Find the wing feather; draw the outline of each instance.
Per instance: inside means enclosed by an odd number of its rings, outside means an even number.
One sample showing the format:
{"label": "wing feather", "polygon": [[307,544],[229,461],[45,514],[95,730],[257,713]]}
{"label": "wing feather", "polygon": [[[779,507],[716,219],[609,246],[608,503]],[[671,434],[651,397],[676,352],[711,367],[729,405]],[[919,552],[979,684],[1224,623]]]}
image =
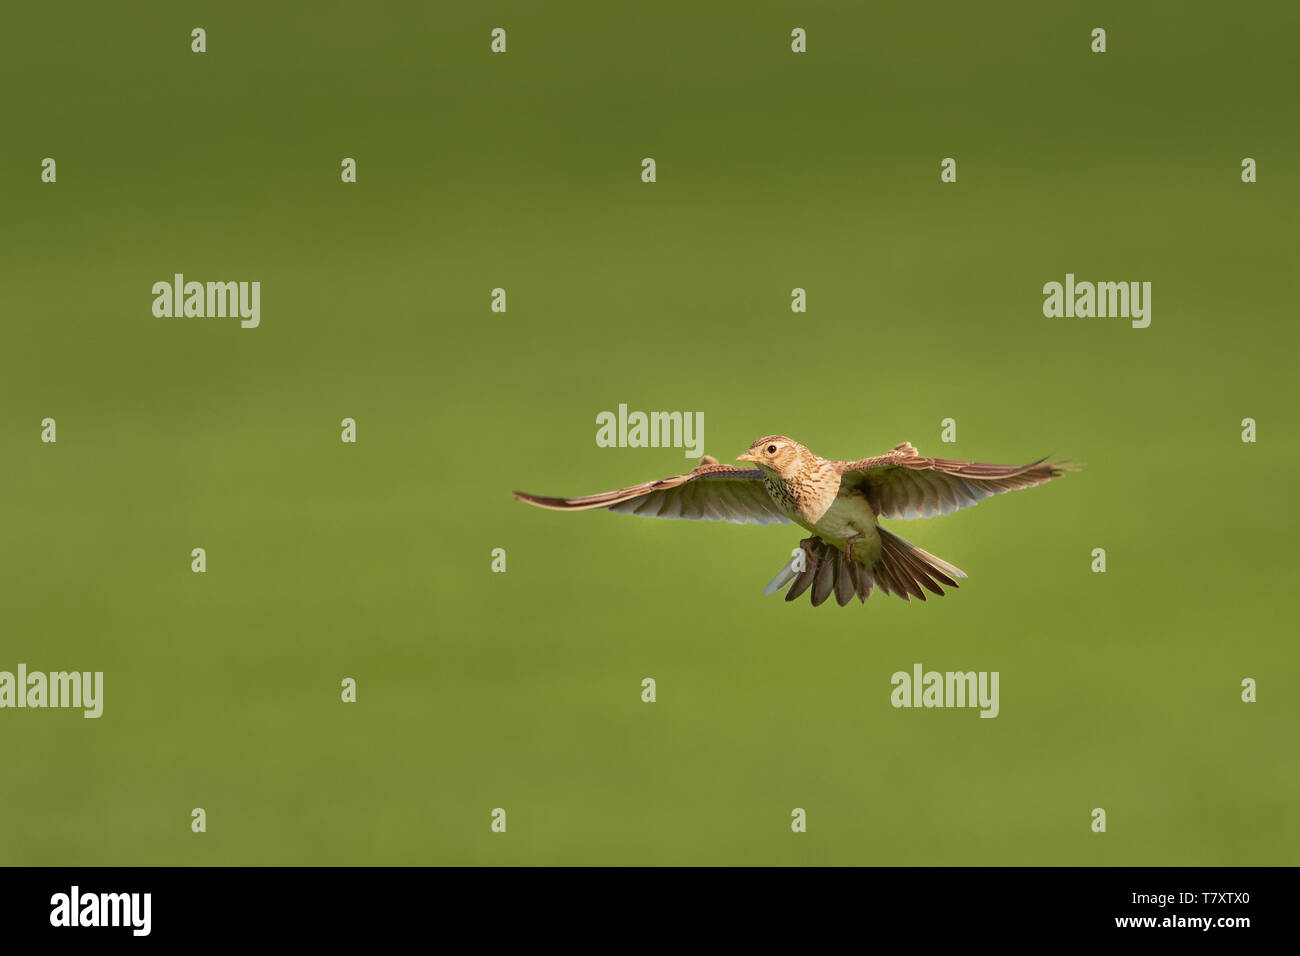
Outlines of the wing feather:
{"label": "wing feather", "polygon": [[1048,463],[1044,458],[1021,467],[920,456],[909,443],[904,443],[886,455],[850,462],[837,462],[843,489],[861,491],[880,517],[907,519],[940,515],[973,505],[990,496],[1040,484],[1060,476],[1067,471],[1077,470],[1077,466],[1067,462]]}
{"label": "wing feather", "polygon": [[688,473],[612,491],[572,498],[545,497],[516,491],[514,495],[517,499],[542,508],[564,511],[602,509],[648,517],[694,520],[722,520],[737,523],[765,524],[790,521],[778,509],[764,487],[761,471],[720,464],[706,456],[700,465]]}

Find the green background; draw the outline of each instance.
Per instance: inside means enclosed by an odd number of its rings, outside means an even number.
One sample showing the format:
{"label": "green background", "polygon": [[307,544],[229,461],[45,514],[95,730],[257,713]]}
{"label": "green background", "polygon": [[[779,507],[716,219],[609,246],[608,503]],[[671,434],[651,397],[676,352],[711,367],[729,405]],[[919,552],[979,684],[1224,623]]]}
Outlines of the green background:
{"label": "green background", "polygon": [[[1297,860],[1295,518],[1297,137],[1294,4],[532,4],[153,4],[11,5],[0,33],[5,122],[0,150],[0,377],[3,521],[0,669],[105,671],[105,716],[62,710],[0,712],[0,863],[18,864],[1294,864]],[[789,604],[759,592],[803,534],[799,529],[545,513],[512,500],[510,490],[582,495],[688,469],[680,449],[598,449],[594,417],[618,407],[704,412],[706,451],[728,462],[761,435],[784,432],[827,457],[860,458],[910,439],[923,453],[1016,464],[1048,454],[1084,461],[1083,472],[940,519],[886,525],[970,573],[960,591],[922,605],[876,595],[864,606]],[[1001,716],[891,708],[889,675],[913,666],[1001,672]],[[263,321],[153,318],[151,285],[177,271],[197,280],[261,280]],[[1041,287],[1070,271],[1081,279],[1153,282],[1152,321],[1043,318]],[[494,26],[508,29],[508,54],[488,52]],[[1259,183],[1240,182],[1242,157],[1259,161]],[[339,182],[342,157],[357,158],[357,184]],[[39,442],[43,417],[57,418],[58,444]],[[793,287],[809,291],[806,316],[789,311]],[[792,27],[808,30],[808,54],[790,52]],[[208,30],[208,53],[190,53],[192,27]],[[1094,26],[1108,29],[1108,53],[1089,52]],[[1242,678],[1259,681],[1259,703],[1240,702]],[[358,444],[339,442],[343,417],[357,419]],[[492,808],[508,810],[508,833],[489,832]],[[58,183],[39,182],[44,156],[58,160]],[[944,156],[958,160],[958,183],[939,182]],[[959,442],[939,442],[942,418],[956,418]],[[644,156],[658,160],[658,183],[639,181]],[[208,573],[190,572],[193,547],[207,548]],[[508,573],[489,572],[494,547],[508,550]],[[1259,422],[1258,444],[1239,440],[1245,416]],[[190,832],[191,808],[207,809],[207,833]],[[1090,832],[1092,808],[1107,809],[1108,833]],[[496,286],[508,290],[508,313],[488,311]],[[1090,573],[1094,547],[1108,550],[1108,573]],[[808,811],[808,833],[790,832],[792,808]],[[658,703],[640,702],[645,676],[658,680]],[[339,701],[347,676],[358,680],[358,703]]]}

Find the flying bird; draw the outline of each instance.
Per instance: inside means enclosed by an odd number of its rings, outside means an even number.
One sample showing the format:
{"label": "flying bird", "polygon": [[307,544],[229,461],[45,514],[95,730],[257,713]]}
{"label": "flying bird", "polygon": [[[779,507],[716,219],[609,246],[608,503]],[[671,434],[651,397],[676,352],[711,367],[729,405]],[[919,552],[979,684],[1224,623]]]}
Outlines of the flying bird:
{"label": "flying bird", "polygon": [[790,602],[811,588],[810,603],[820,606],[833,592],[841,607],[856,596],[864,603],[875,587],[904,599],[926,600],[926,592],[944,596],[943,586],[958,587],[955,579],[968,577],[963,571],[881,527],[878,519],[909,519],[947,514],[996,494],[1039,485],[1078,467],[1066,462],[1048,463],[1043,459],[1019,467],[920,456],[911,443],[903,442],[884,455],[853,461],[826,460],[785,435],[761,438],[736,459],[750,467],[726,465],[707,455],[688,473],[609,492],[574,498],[556,498],[513,492],[517,499],[542,508],[563,511],[601,509],[650,517],[723,520],[738,523],[796,523],[812,533],[763,591],[770,595],[791,584],[784,598]]}

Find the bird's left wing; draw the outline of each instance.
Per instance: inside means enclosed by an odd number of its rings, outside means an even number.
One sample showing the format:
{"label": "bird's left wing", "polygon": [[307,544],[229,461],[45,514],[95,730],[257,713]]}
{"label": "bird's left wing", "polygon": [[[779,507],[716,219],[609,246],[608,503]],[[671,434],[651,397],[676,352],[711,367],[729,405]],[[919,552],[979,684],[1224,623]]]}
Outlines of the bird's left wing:
{"label": "bird's left wing", "polygon": [[972,505],[987,497],[1008,491],[1036,486],[1077,468],[1074,464],[1065,462],[1049,463],[1043,460],[1020,466],[1003,465],[924,457],[909,443],[904,442],[885,455],[851,462],[836,462],[841,474],[841,488],[860,490],[880,517],[903,519],[941,515]]}
{"label": "bird's left wing", "polygon": [[720,464],[707,455],[696,468],[686,474],[657,480],[618,490],[574,498],[559,498],[538,496],[515,491],[514,496],[519,500],[551,510],[572,511],[604,508],[615,512],[662,518],[722,520],[738,523],[765,524],[790,521],[777,508],[765,489],[760,471]]}

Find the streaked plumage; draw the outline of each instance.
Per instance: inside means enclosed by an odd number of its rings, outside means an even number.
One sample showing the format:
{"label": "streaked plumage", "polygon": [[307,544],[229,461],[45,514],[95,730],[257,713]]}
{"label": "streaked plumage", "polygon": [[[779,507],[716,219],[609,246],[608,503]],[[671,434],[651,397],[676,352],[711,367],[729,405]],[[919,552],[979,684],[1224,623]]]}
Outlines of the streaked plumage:
{"label": "streaked plumage", "polygon": [[1075,466],[1041,460],[1020,467],[922,457],[910,443],[902,443],[884,455],[853,461],[825,460],[785,436],[769,436],[757,441],[738,460],[755,465],[746,469],[722,464],[706,455],[692,472],[613,491],[576,498],[553,498],[514,492],[517,499],[544,508],[565,511],[603,509],[649,517],[722,520],[739,523],[795,522],[813,533],[801,542],[804,568],[796,555],[765,589],[769,595],[788,585],[787,602],[811,589],[810,602],[820,606],[833,592],[841,606],[857,595],[864,602],[874,587],[908,600],[913,596],[926,601],[926,591],[943,596],[943,586],[958,587],[955,579],[967,577],[961,570],[880,527],[877,518],[933,517],[972,505],[989,496],[1046,482]]}

